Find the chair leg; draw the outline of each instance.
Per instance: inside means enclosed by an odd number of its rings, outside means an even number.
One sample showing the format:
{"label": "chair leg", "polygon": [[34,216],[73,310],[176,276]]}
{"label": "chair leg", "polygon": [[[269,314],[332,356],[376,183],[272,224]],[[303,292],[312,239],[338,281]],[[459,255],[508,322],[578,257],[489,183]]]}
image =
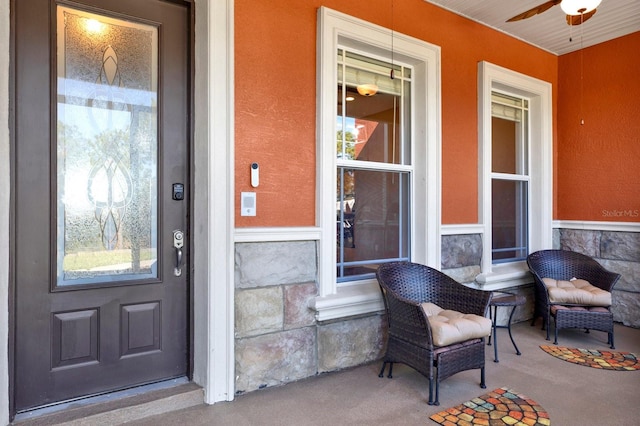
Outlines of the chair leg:
{"label": "chair leg", "polygon": [[484,389],[486,388],[485,377],[485,367],[481,367],[481,381],[480,386],[483,390]]}
{"label": "chair leg", "polygon": [[610,347],[611,349],[615,349],[614,342],[614,334],[615,333],[612,332],[608,333],[608,337],[609,341],[608,343],[610,343]]}
{"label": "chair leg", "polygon": [[[429,396],[428,405],[437,405],[439,404],[435,404],[433,400],[433,378],[429,379]],[[437,388],[437,381],[436,383],[436,390]],[[437,400],[437,395],[436,397],[436,402]]]}
{"label": "chair leg", "polygon": [[558,330],[557,323],[554,328],[554,332],[555,336],[554,337],[554,345],[557,345],[558,343]]}
{"label": "chair leg", "polygon": [[[548,314],[544,319],[543,322],[543,330],[546,323],[546,340],[550,340],[549,332],[550,326],[550,318]],[[554,326],[556,329],[557,332],[557,324],[554,323]]]}
{"label": "chair leg", "polygon": [[384,361],[378,377],[382,378],[384,376],[384,372],[387,364],[389,364],[389,369],[388,378],[392,378],[392,374],[393,362],[385,361]]}

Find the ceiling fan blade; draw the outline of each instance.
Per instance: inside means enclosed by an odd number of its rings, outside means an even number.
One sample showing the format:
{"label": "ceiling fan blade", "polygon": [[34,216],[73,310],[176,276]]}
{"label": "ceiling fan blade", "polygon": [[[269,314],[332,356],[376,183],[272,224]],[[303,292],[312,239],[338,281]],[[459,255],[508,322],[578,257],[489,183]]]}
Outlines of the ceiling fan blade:
{"label": "ceiling fan blade", "polygon": [[562,0],[551,0],[537,6],[520,14],[513,17],[505,22],[512,22],[521,20],[526,19],[541,13],[556,5],[561,3]]}
{"label": "ceiling fan blade", "polygon": [[592,10],[592,11],[585,13],[581,15],[566,15],[567,24],[572,26],[579,25],[591,18],[596,12],[596,9]]}

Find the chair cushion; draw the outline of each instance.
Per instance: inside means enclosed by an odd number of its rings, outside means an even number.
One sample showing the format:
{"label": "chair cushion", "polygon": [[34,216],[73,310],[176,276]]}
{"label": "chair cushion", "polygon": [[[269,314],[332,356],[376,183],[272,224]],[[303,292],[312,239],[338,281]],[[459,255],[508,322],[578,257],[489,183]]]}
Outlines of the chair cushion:
{"label": "chair cushion", "polygon": [[573,278],[569,281],[557,280],[550,278],[542,278],[547,289],[550,303],[559,304],[566,303],[571,304],[595,306],[611,306],[612,302],[611,293],[607,291],[594,286],[585,280]]}
{"label": "chair cushion", "polygon": [[422,306],[427,316],[431,328],[433,343],[436,346],[445,346],[465,341],[471,339],[486,337],[491,333],[492,322],[488,318],[473,314],[466,314],[451,310],[445,310],[430,302],[425,302]]}

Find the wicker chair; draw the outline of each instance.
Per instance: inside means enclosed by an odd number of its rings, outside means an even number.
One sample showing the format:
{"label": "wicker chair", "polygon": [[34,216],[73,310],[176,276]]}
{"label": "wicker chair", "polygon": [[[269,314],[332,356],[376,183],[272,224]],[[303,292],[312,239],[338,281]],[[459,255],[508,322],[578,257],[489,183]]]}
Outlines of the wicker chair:
{"label": "wicker chair", "polygon": [[392,377],[393,363],[403,363],[418,371],[429,379],[429,405],[439,405],[439,382],[456,373],[471,369],[481,369],[480,387],[485,389],[485,352],[484,337],[469,340],[441,347],[434,345],[429,320],[421,304],[427,301],[445,309],[485,316],[492,293],[473,289],[466,287],[439,271],[423,265],[407,262],[392,262],[380,266],[377,271],[377,278],[383,294],[389,327],[387,347],[379,377],[383,377],[386,366],[389,364],[388,378]]}
{"label": "wicker chair", "polygon": [[558,304],[551,303],[547,289],[543,282],[543,278],[548,278],[567,281],[575,278],[584,279],[594,286],[610,293],[621,275],[607,270],[591,257],[575,252],[564,250],[542,250],[530,254],[527,258],[527,263],[533,275],[535,284],[535,306],[534,315],[531,325],[534,325],[538,317],[543,317],[543,330],[546,326],[547,335],[545,339],[549,340],[549,330],[550,318],[554,317],[554,344],[558,344],[558,330],[566,328],[584,328],[588,333],[590,329],[608,332],[608,344],[614,349],[614,339],[613,316],[609,306],[598,306],[571,304],[566,303]]}

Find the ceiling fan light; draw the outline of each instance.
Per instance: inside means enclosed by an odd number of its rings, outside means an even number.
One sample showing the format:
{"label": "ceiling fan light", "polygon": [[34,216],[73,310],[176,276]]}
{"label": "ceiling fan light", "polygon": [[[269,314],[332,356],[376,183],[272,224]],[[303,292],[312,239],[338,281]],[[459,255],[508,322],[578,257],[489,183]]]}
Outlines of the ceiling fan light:
{"label": "ceiling fan light", "polygon": [[365,96],[372,96],[376,94],[378,90],[378,86],[375,84],[361,84],[357,86],[357,90],[360,95]]}
{"label": "ceiling fan light", "polygon": [[579,15],[590,12],[596,8],[601,2],[601,0],[563,0],[560,4],[563,11],[568,15]]}

